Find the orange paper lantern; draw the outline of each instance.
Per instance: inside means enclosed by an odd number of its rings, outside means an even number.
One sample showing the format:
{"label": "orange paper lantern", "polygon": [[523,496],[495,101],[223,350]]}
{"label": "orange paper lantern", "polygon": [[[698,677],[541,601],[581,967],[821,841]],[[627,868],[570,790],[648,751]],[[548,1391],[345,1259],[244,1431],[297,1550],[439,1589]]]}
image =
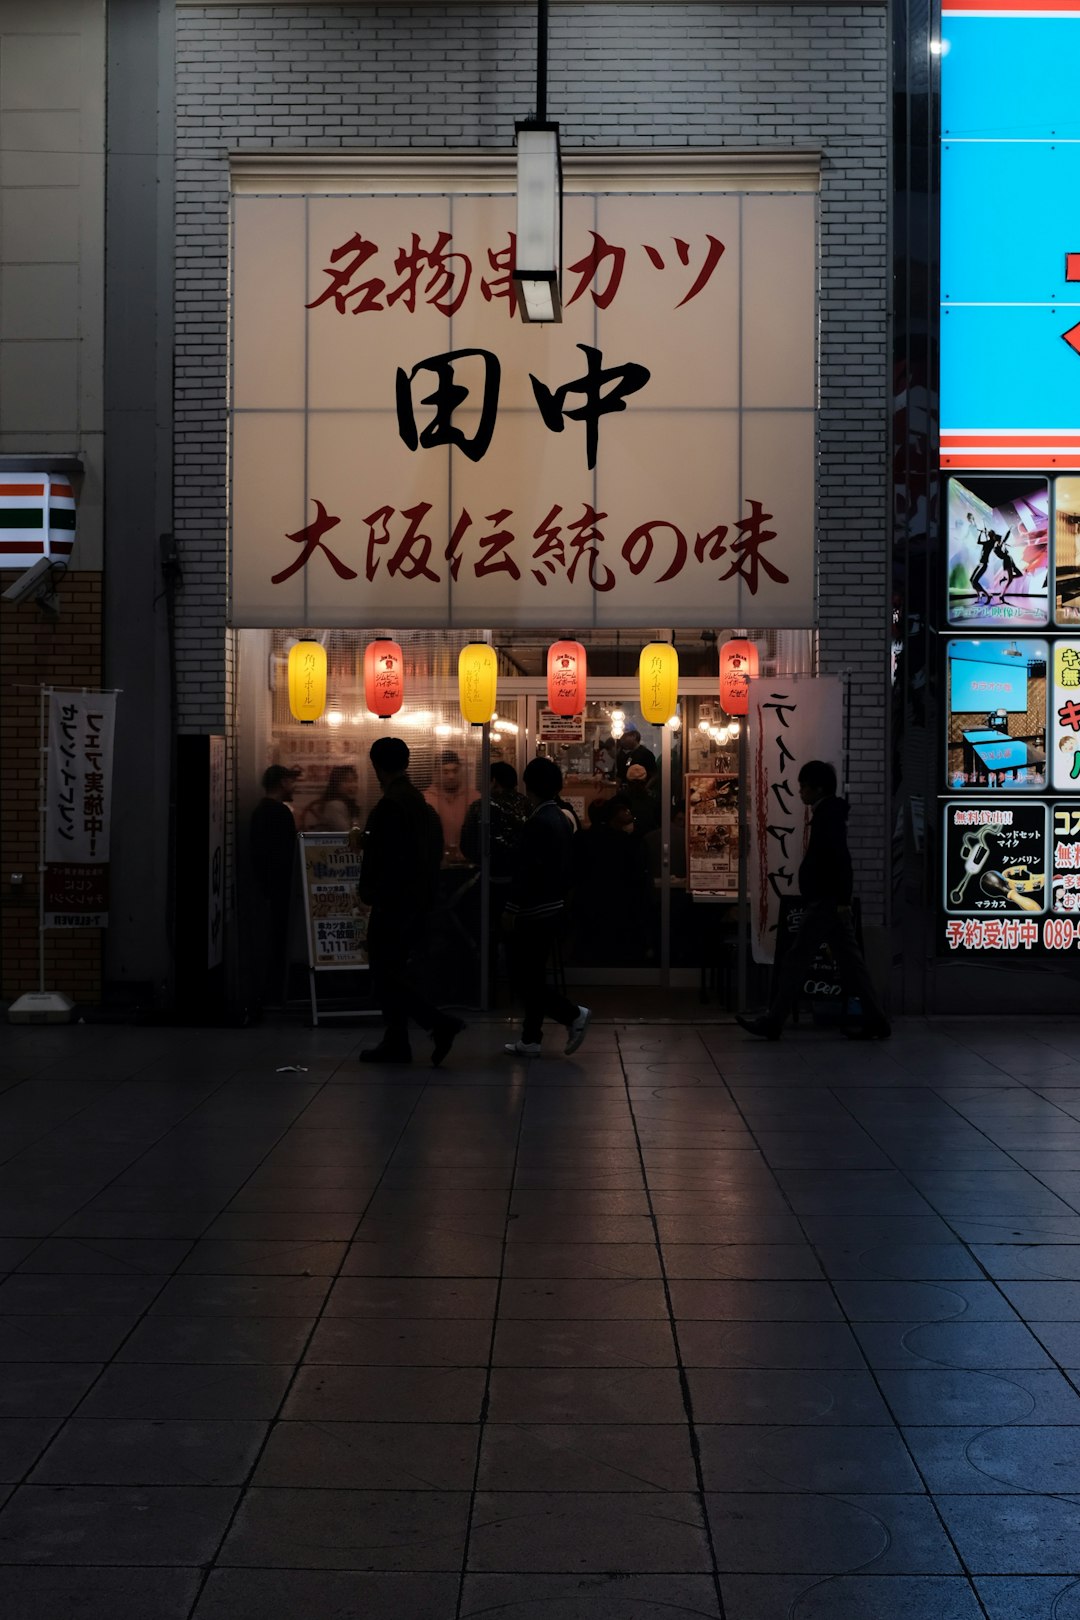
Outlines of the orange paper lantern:
{"label": "orange paper lantern", "polygon": [[380,639],[367,644],[364,656],[364,685],[365,701],[369,710],[380,718],[387,719],[402,707],[404,686],[403,675],[403,654],[399,644],[389,639]]}
{"label": "orange paper lantern", "polygon": [[583,712],[586,702],[587,656],[583,645],[576,641],[562,640],[551,644],[548,651],[547,666],[547,701],[549,709],[558,716],[575,716]]}
{"label": "orange paper lantern", "polygon": [[756,644],[749,640],[740,638],[725,642],[720,651],[719,687],[721,708],[729,715],[746,716],[748,712],[748,681],[759,674],[759,656]]}

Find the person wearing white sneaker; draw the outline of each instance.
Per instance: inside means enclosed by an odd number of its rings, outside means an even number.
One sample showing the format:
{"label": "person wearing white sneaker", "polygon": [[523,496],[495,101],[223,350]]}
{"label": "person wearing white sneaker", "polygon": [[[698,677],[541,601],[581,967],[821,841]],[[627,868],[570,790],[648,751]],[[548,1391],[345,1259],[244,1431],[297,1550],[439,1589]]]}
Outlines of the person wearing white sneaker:
{"label": "person wearing white sneaker", "polygon": [[509,1054],[522,1057],[541,1056],[542,1028],[545,1016],[564,1025],[567,1031],[566,1054],[574,1053],[583,1043],[591,1011],[576,1004],[547,982],[548,963],[555,951],[571,869],[572,828],[556,802],[562,786],[562,772],[555,761],[542,755],[527,764],[522,780],[534,810],[522,829],[514,851],[508,900],[502,923],[507,936],[511,978],[524,1005],[521,1037],[503,1048]]}

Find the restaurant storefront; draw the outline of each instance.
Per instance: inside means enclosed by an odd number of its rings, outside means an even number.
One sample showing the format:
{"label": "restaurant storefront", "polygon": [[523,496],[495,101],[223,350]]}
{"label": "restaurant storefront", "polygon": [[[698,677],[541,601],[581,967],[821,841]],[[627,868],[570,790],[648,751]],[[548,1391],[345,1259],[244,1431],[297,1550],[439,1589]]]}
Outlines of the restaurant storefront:
{"label": "restaurant storefront", "polygon": [[[869,953],[884,978],[883,741],[885,522],[879,494],[883,472],[885,25],[880,6],[836,7],[844,51],[821,31],[822,7],[559,3],[551,7],[548,113],[560,123],[563,164],[562,323],[524,325],[511,282],[515,119],[530,115],[535,6],[487,5],[290,3],[271,26],[257,3],[224,8],[182,0],[177,12],[176,540],[185,575],[175,618],[178,730],[223,735],[228,760],[224,895],[228,994],[242,996],[252,977],[246,830],[268,764],[300,766],[294,801],[301,833],[367,812],[374,789],[366,755],[374,734],[395,729],[409,741],[419,785],[452,801],[487,789],[489,763],[555,752],[578,815],[622,785],[609,764],[618,729],[637,728],[656,765],[639,818],[647,883],[631,929],[613,904],[582,905],[564,963],[568,978],[626,986],[674,984],[740,998],[728,947],[740,937],[746,965],[798,863],[783,856],[786,819],[742,851],[742,904],[761,911],[740,921],[737,781],[752,778],[748,715],[737,740],[719,703],[719,649],[729,637],[750,637],[767,679],[830,691],[830,750],[854,798],[852,827]],[[482,1005],[498,963],[473,864],[448,835],[445,877],[462,1005]],[[556,737],[543,717],[547,647],[567,637],[588,649],[588,696],[582,719]],[[289,713],[286,670],[290,643],[310,637],[327,652],[326,709],[308,726]],[[639,653],[651,641],[674,646],[680,665],[675,723],[653,726],[640,714]],[[496,649],[499,689],[487,727],[466,725],[458,699],[457,658],[474,638]],[[389,636],[404,650],[405,701],[391,720],[378,721],[364,699],[364,649]],[[828,65],[829,96],[807,95],[808,77]]]}
{"label": "restaurant storefront", "polygon": [[[292,804],[303,835],[361,827],[377,788],[366,761],[372,738],[389,729],[408,738],[415,779],[441,813],[446,850],[439,910],[451,999],[486,1005],[499,941],[488,880],[487,811],[471,841],[461,834],[469,804],[487,795],[493,761],[522,768],[536,751],[559,759],[568,803],[585,829],[614,793],[634,808],[624,841],[583,838],[564,970],[576,983],[719,984],[730,1005],[747,986],[746,736],[720,703],[719,651],[731,628],[752,625],[761,678],[813,674],[818,165],[811,156],[568,159],[565,172],[563,321],[524,324],[512,279],[514,174],[505,159],[234,159],[231,260],[230,619],[239,632],[238,789],[242,816],[267,763],[301,770]],[[579,712],[552,714],[543,675],[549,641],[580,636],[590,671]],[[390,719],[379,719],[363,676],[365,649],[380,636],[400,638],[405,699]],[[326,708],[303,721],[288,706],[287,653],[310,639],[326,651]],[[460,649],[489,643],[499,663],[497,698],[478,725],[463,716],[457,685]],[[680,663],[677,702],[649,720],[637,674],[640,648],[673,644]],[[773,887],[791,890],[795,873],[778,846],[802,834],[801,811],[786,829],[767,826]]]}

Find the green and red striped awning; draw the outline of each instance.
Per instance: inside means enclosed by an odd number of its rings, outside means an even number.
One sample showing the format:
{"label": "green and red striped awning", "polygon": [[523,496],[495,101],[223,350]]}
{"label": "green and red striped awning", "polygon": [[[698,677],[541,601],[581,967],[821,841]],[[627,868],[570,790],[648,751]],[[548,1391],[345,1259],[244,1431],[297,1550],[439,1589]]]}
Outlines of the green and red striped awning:
{"label": "green and red striped awning", "polygon": [[73,489],[65,477],[39,473],[0,472],[0,568],[25,568],[46,557],[62,562],[69,561],[75,538],[76,512]]}

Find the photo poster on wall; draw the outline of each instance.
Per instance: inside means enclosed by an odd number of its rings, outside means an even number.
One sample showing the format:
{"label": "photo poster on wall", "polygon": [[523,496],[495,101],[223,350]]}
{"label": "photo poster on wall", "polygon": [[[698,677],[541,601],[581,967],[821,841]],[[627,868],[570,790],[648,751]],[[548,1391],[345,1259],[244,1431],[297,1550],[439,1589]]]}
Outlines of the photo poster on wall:
{"label": "photo poster on wall", "polygon": [[947,648],[947,710],[946,785],[950,790],[1041,789],[1046,785],[1047,642],[1041,639],[950,639]]}
{"label": "photo poster on wall", "polygon": [[710,893],[737,896],[739,881],[739,835],[738,776],[734,773],[691,772],[685,775],[687,859],[687,888],[694,893]]}
{"label": "photo poster on wall", "polygon": [[1048,479],[1029,476],[947,480],[947,615],[949,626],[971,628],[1036,628],[1049,623],[1049,552],[1050,492]]}
{"label": "photo poster on wall", "polygon": [[1056,623],[1064,627],[1080,624],[1080,476],[1059,476],[1053,482],[1054,590]]}

